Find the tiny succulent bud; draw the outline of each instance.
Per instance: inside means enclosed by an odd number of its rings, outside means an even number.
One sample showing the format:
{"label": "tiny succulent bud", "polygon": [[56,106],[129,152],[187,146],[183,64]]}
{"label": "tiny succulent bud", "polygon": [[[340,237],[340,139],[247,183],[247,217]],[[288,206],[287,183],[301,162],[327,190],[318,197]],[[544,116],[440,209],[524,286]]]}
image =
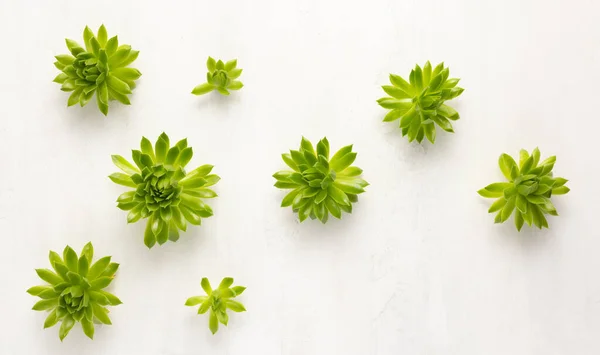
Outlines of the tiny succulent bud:
{"label": "tiny succulent bud", "polygon": [[568,193],[570,189],[564,186],[568,180],[558,177],[553,177],[552,171],[557,157],[552,156],[540,163],[540,150],[536,147],[530,155],[526,150],[521,150],[519,166],[512,157],[506,154],[502,154],[499,159],[499,165],[503,174],[509,182],[499,182],[491,184],[477,192],[482,196],[488,198],[497,198],[489,209],[489,213],[496,213],[495,223],[504,223],[514,211],[516,228],[520,231],[525,221],[529,226],[534,225],[540,229],[549,227],[544,214],[559,216],[551,200],[552,195],[560,195]]}
{"label": "tiny succulent bud", "polygon": [[148,219],[144,236],[144,243],[149,248],[153,247],[157,241],[161,245],[170,240],[176,242],[179,238],[179,230],[186,231],[187,223],[200,226],[202,218],[213,216],[213,210],[201,199],[217,197],[216,193],[208,188],[219,181],[220,177],[211,173],[213,165],[203,165],[187,173],[184,169],[191,159],[193,154],[192,148],[187,146],[187,139],[182,139],[170,148],[169,136],[162,132],[154,146],[144,136],[141,141],[141,150],[132,150],[132,156],[135,166],[121,156],[117,155],[112,156],[113,163],[125,173],[113,173],[109,178],[114,182],[134,189],[120,195],[117,200],[117,207],[129,212],[127,219],[128,223],[133,223],[144,217]]}
{"label": "tiny succulent bud", "polygon": [[227,311],[228,309],[234,312],[244,312],[246,310],[243,304],[232,299],[242,294],[247,287],[239,286],[231,287],[234,280],[230,277],[225,277],[221,282],[217,289],[213,290],[207,278],[203,278],[201,282],[201,286],[207,295],[205,296],[195,296],[188,298],[184,305],[189,306],[194,306],[199,305],[198,314],[203,314],[209,311],[209,328],[213,335],[218,331],[220,322],[227,327],[229,318]]}
{"label": "tiny succulent bud", "polygon": [[89,243],[84,246],[79,258],[73,249],[68,246],[64,249],[62,257],[54,251],[50,251],[49,258],[53,270],[47,269],[36,269],[38,276],[49,284],[32,287],[26,291],[32,295],[42,298],[32,308],[37,311],[51,311],[44,323],[44,328],[49,328],[60,322],[59,337],[61,341],[65,338],[76,323],[80,323],[85,334],[92,339],[94,335],[94,323],[111,324],[106,306],[115,306],[122,303],[116,296],[103,290],[111,283],[120,264],[111,262],[111,256],[103,257],[92,264],[93,252],[93,245]]}
{"label": "tiny succulent bud", "polygon": [[201,95],[208,93],[214,90],[218,91],[221,94],[226,96],[230,94],[229,90],[240,90],[243,86],[242,82],[235,80],[242,74],[242,69],[237,69],[237,59],[231,60],[225,63],[221,60],[217,61],[211,57],[209,57],[206,64],[208,70],[206,83],[198,85],[193,89],[192,94]]}
{"label": "tiny succulent bud", "polygon": [[317,218],[323,223],[327,222],[329,213],[340,220],[343,211],[352,213],[352,203],[358,201],[358,194],[365,192],[364,188],[370,184],[361,178],[362,169],[350,165],[354,162],[358,153],[352,152],[352,145],[345,146],[338,151],[330,158],[330,150],[327,138],[323,138],[314,150],[312,143],[303,137],[299,150],[291,150],[289,154],[282,154],[283,161],[293,170],[279,171],[272,176],[277,180],[274,186],[283,189],[293,189],[283,199],[281,206],[285,207],[292,206],[294,212],[298,213],[301,223],[308,217]]}
{"label": "tiny succulent bud", "polygon": [[448,132],[454,133],[450,120],[459,120],[459,114],[452,108],[444,104],[445,101],[450,100],[460,95],[465,90],[457,86],[459,79],[448,79],[450,70],[441,63],[433,69],[429,61],[422,68],[418,65],[411,71],[408,82],[398,75],[390,74],[390,81],[393,86],[382,86],[383,90],[391,97],[385,97],[378,100],[379,106],[391,110],[382,121],[389,122],[400,119],[400,127],[402,131],[402,136],[408,136],[409,142],[417,140],[420,144],[425,136],[433,144],[436,138],[436,124]]}
{"label": "tiny succulent bud", "polygon": [[138,57],[139,51],[133,51],[129,45],[119,45],[117,36],[108,39],[106,28],[102,24],[96,36],[87,25],[83,33],[84,43],[84,48],[74,40],[66,39],[66,43],[71,54],[58,55],[54,64],[61,72],[53,81],[62,85],[60,90],[71,93],[68,102],[68,107],[79,103],[81,107],[85,106],[96,93],[97,107],[104,115],[108,115],[109,101],[116,100],[129,106],[130,102],[128,96],[136,86],[135,81],[142,75],[138,69],[127,67]]}

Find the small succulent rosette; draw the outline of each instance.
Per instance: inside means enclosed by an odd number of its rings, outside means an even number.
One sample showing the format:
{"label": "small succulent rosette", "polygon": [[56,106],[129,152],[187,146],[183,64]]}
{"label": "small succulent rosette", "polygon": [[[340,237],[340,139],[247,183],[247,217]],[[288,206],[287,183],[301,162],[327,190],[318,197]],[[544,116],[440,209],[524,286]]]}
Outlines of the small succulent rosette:
{"label": "small succulent rosette", "polygon": [[209,311],[209,328],[213,335],[219,330],[219,322],[227,327],[229,319],[227,309],[236,312],[244,312],[246,310],[243,304],[232,299],[242,294],[247,287],[241,286],[232,286],[234,281],[232,277],[227,277],[222,280],[217,289],[213,290],[207,278],[203,278],[201,282],[201,286],[206,293],[206,296],[195,296],[188,298],[184,305],[189,306],[195,306],[199,305],[198,314],[203,314]]}
{"label": "small succulent rosette", "polygon": [[132,50],[130,45],[119,45],[117,36],[108,38],[106,29],[103,24],[95,35],[87,25],[83,33],[84,47],[73,40],[66,39],[66,44],[71,54],[58,55],[54,64],[61,72],[53,81],[61,84],[61,90],[71,93],[67,103],[70,107],[78,103],[83,107],[90,101],[95,93],[98,108],[104,115],[108,114],[110,100],[116,100],[126,105],[130,104],[129,96],[136,85],[135,82],[141,75],[140,71],[128,66],[138,58],[139,51]]}
{"label": "small succulent rosette", "polygon": [[459,114],[451,107],[444,103],[458,96],[465,90],[457,86],[460,79],[453,78],[449,79],[449,71],[442,62],[433,69],[429,61],[422,68],[418,65],[411,71],[408,82],[398,75],[390,74],[390,81],[392,85],[385,85],[381,87],[389,96],[377,100],[380,106],[391,111],[383,118],[383,122],[391,122],[399,119],[402,136],[408,136],[409,142],[416,141],[421,143],[425,137],[433,144],[436,138],[436,125],[448,132],[454,133],[451,121],[459,120]]}
{"label": "small succulent rosette", "polygon": [[281,189],[292,189],[283,199],[281,206],[285,207],[292,206],[293,211],[298,213],[300,223],[308,218],[318,219],[323,223],[327,223],[329,213],[340,220],[343,212],[352,213],[352,203],[358,202],[358,195],[366,191],[363,189],[369,185],[365,180],[361,178],[362,169],[351,165],[358,154],[352,151],[352,144],[339,149],[330,159],[330,148],[327,138],[323,138],[317,145],[315,149],[310,141],[303,137],[299,150],[292,150],[288,153],[282,154],[282,158],[291,170],[282,170],[272,176],[277,180],[274,186]]}
{"label": "small succulent rosette", "polygon": [[169,240],[174,242],[179,239],[179,230],[187,231],[187,223],[194,225],[201,225],[201,219],[213,216],[213,209],[202,200],[217,197],[216,193],[209,188],[220,180],[219,176],[211,173],[213,165],[203,165],[189,172],[184,169],[193,156],[192,148],[187,146],[187,139],[182,139],[171,147],[169,137],[163,132],[154,145],[144,136],[141,141],[141,150],[132,150],[133,165],[120,155],[112,155],[113,163],[124,172],[116,173],[109,176],[113,182],[134,189],[120,195],[117,200],[117,207],[125,211],[129,211],[127,218],[128,223],[134,223],[141,219],[147,219],[144,237],[144,244],[151,249],[157,242],[161,245]]}
{"label": "small succulent rosette", "polygon": [[106,256],[93,263],[93,244],[87,243],[79,256],[69,245],[64,249],[62,257],[54,251],[50,251],[49,258],[52,269],[36,269],[37,275],[48,284],[31,287],[27,292],[42,299],[33,306],[33,310],[50,312],[45,321],[44,328],[49,328],[60,322],[59,337],[61,341],[66,337],[77,322],[81,324],[83,331],[89,338],[93,339],[95,329],[93,324],[98,323],[110,325],[109,311],[105,306],[115,306],[123,303],[114,295],[104,290],[112,281],[119,266],[118,263],[111,262],[111,256]]}
{"label": "small succulent rosette", "polygon": [[553,155],[540,163],[540,150],[536,147],[530,155],[526,150],[520,150],[520,158],[518,166],[512,157],[506,154],[502,154],[499,159],[499,165],[502,172],[508,181],[493,183],[478,191],[481,196],[496,199],[489,209],[489,213],[496,213],[495,223],[503,223],[514,213],[514,220],[517,230],[521,230],[524,223],[536,226],[540,229],[549,227],[545,215],[559,216],[551,200],[552,195],[560,195],[568,193],[570,189],[565,185],[568,180],[560,177],[554,177],[552,171],[557,158]]}
{"label": "small succulent rosette", "polygon": [[207,82],[197,86],[192,90],[192,94],[197,95],[202,95],[215,90],[221,94],[226,96],[230,95],[230,90],[240,90],[243,86],[242,81],[236,80],[241,75],[242,69],[237,68],[237,59],[231,60],[225,63],[221,60],[217,61],[211,57],[209,57],[206,64],[208,70],[206,77]]}

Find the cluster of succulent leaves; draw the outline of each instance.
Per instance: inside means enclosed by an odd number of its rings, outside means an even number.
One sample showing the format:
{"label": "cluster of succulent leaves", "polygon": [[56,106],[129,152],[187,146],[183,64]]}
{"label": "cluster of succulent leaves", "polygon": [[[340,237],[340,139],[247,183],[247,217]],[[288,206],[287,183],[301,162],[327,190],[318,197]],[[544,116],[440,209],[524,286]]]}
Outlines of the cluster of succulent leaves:
{"label": "cluster of succulent leaves", "polygon": [[215,90],[221,94],[226,96],[230,94],[230,90],[238,90],[243,87],[243,83],[236,79],[242,74],[242,69],[237,68],[237,59],[231,60],[225,63],[221,60],[217,61],[211,57],[209,57],[206,64],[208,71],[206,75],[206,82],[197,86],[192,90],[192,94],[201,95],[208,93]]}
{"label": "cluster of succulent leaves", "polygon": [[402,136],[407,136],[410,142],[417,140],[420,144],[425,136],[432,144],[436,140],[436,124],[448,132],[454,132],[450,120],[459,120],[459,115],[456,110],[444,104],[448,100],[452,99],[460,95],[465,89],[456,86],[460,79],[453,78],[449,79],[449,68],[444,68],[444,64],[440,63],[433,70],[429,60],[422,68],[418,65],[411,71],[408,82],[398,75],[390,74],[391,85],[382,86],[383,90],[391,97],[385,97],[378,100],[379,105],[391,111],[383,118],[384,123],[400,119],[400,127],[402,131]]}
{"label": "cluster of succulent leaves", "polygon": [[313,219],[317,218],[323,223],[327,222],[329,213],[339,219],[343,212],[352,213],[352,203],[358,201],[358,194],[365,192],[364,188],[370,184],[361,178],[362,169],[350,165],[355,161],[357,153],[352,152],[352,144],[339,149],[330,159],[330,147],[327,138],[320,140],[315,149],[310,141],[303,137],[299,150],[292,150],[288,153],[282,154],[283,161],[293,170],[285,170],[277,172],[273,176],[277,181],[274,185],[281,189],[293,189],[283,199],[281,206],[285,207],[292,206],[294,212],[298,213],[301,222],[309,217]]}
{"label": "cluster of succulent leaves", "polygon": [[503,174],[509,182],[499,182],[491,184],[477,192],[482,196],[488,198],[497,198],[489,209],[489,213],[496,213],[495,222],[500,223],[504,222],[515,212],[515,227],[520,231],[524,223],[536,226],[541,229],[548,226],[545,214],[557,216],[557,211],[551,200],[552,195],[560,195],[568,193],[570,189],[565,185],[567,180],[560,177],[553,177],[552,171],[557,157],[552,156],[540,163],[540,150],[536,147],[530,155],[525,149],[520,151],[519,166],[512,157],[506,154],[502,154],[499,159],[499,165]]}
{"label": "cluster of succulent leaves", "polygon": [[245,291],[246,287],[242,286],[232,286],[234,281],[232,277],[227,277],[222,280],[217,289],[213,290],[207,278],[201,279],[201,286],[207,295],[205,296],[195,296],[188,298],[184,305],[189,306],[194,306],[199,305],[198,314],[203,314],[210,310],[209,319],[209,329],[214,335],[218,330],[220,322],[227,327],[229,318],[227,311],[228,309],[237,312],[242,312],[246,311],[245,307],[239,302],[232,299],[240,295]]}
{"label": "cluster of succulent leaves", "polygon": [[117,35],[109,39],[104,24],[99,29],[96,36],[87,25],[83,33],[84,48],[74,40],[66,39],[66,44],[71,54],[58,55],[54,64],[62,72],[53,80],[62,85],[60,90],[71,93],[68,102],[68,107],[79,103],[83,108],[96,93],[97,107],[104,115],[108,114],[109,100],[116,100],[129,106],[130,102],[128,96],[135,87],[135,81],[142,75],[138,69],[127,67],[138,57],[139,51],[133,51],[129,45],[119,45]]}
{"label": "cluster of succulent leaves", "polygon": [[115,306],[122,303],[116,296],[103,290],[111,283],[120,264],[112,262],[110,256],[101,258],[93,264],[93,244],[87,243],[79,256],[69,245],[64,249],[62,257],[54,251],[50,251],[49,259],[53,269],[35,269],[38,275],[47,285],[34,286],[27,290],[28,294],[42,298],[32,308],[37,311],[51,311],[44,322],[44,328],[52,327],[60,321],[59,337],[61,341],[65,338],[76,323],[80,322],[84,332],[88,337],[93,339],[94,333],[94,323],[111,324],[106,306]]}
{"label": "cluster of succulent leaves", "polygon": [[133,223],[143,218],[148,218],[144,236],[144,243],[149,248],[153,247],[157,242],[161,245],[170,240],[176,242],[179,238],[179,230],[186,231],[188,223],[195,225],[201,225],[201,218],[206,218],[213,215],[213,210],[201,199],[217,197],[216,193],[208,188],[219,181],[220,177],[211,173],[213,165],[203,165],[187,173],[184,169],[193,156],[192,148],[187,146],[187,139],[182,139],[171,147],[169,137],[163,132],[153,146],[147,138],[143,137],[141,141],[141,150],[132,150],[133,165],[120,155],[113,155],[112,160],[123,172],[110,175],[110,179],[114,182],[134,189],[119,196],[117,200],[117,207],[129,212],[127,219],[128,223]]}

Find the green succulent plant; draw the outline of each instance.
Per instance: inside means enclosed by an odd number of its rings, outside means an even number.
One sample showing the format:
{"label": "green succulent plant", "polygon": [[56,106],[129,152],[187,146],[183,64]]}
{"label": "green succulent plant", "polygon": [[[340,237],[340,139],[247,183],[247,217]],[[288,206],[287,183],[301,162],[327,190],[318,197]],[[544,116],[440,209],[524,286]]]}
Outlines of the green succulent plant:
{"label": "green succulent plant", "polygon": [[283,161],[293,170],[285,170],[277,172],[272,176],[278,181],[274,184],[278,189],[292,189],[283,199],[281,206],[285,207],[292,206],[294,212],[298,213],[301,222],[309,217],[313,219],[317,218],[323,223],[327,222],[329,213],[340,220],[343,211],[352,213],[352,203],[358,201],[358,194],[365,192],[364,188],[370,184],[361,178],[362,169],[351,165],[358,154],[352,151],[352,144],[339,149],[330,159],[330,149],[328,139],[324,138],[318,142],[315,150],[311,142],[303,137],[299,150],[292,150],[288,153],[282,154]]}
{"label": "green succulent plant", "polygon": [[240,90],[243,86],[242,81],[235,80],[242,74],[242,69],[237,68],[237,59],[231,60],[225,63],[221,60],[217,61],[211,57],[209,57],[206,64],[208,71],[206,77],[207,82],[197,86],[192,90],[192,94],[201,95],[208,93],[214,90],[218,91],[221,94],[226,96],[230,94],[230,90]]}
{"label": "green succulent plant", "polygon": [[61,72],[53,81],[62,85],[60,90],[71,93],[67,105],[72,106],[78,103],[83,107],[87,104],[96,92],[97,106],[104,115],[108,115],[109,101],[116,100],[127,105],[131,104],[128,96],[136,86],[135,81],[142,75],[138,69],[128,67],[138,57],[139,51],[133,51],[129,45],[119,45],[117,36],[108,38],[106,29],[103,24],[99,29],[96,36],[87,25],[83,33],[84,48],[74,40],[66,39],[66,44],[71,54],[58,55],[54,64]]}
{"label": "green succulent plant", "polygon": [[122,303],[116,296],[103,290],[111,283],[120,264],[112,262],[110,256],[104,257],[93,263],[93,244],[87,243],[79,256],[69,245],[64,249],[62,257],[54,251],[50,251],[49,258],[53,270],[45,269],[36,269],[38,276],[49,284],[32,287],[26,291],[32,295],[41,298],[32,308],[37,311],[51,311],[44,323],[44,328],[49,328],[60,322],[59,337],[61,341],[65,338],[76,323],[80,323],[85,334],[92,339],[94,335],[94,323],[111,324],[108,314],[109,310],[104,306],[115,306]]}
{"label": "green succulent plant", "polygon": [[443,63],[438,64],[433,70],[429,60],[422,68],[418,65],[411,71],[408,82],[398,75],[390,74],[391,86],[385,85],[381,87],[391,97],[384,97],[378,100],[379,106],[391,110],[382,121],[389,122],[400,119],[400,127],[402,131],[402,136],[408,136],[409,142],[417,140],[420,144],[425,136],[433,144],[436,138],[436,124],[448,132],[454,132],[450,121],[459,119],[459,113],[449,106],[445,105],[445,101],[450,100],[460,95],[465,89],[456,86],[460,79],[453,78],[449,80],[449,68],[445,68]]}
{"label": "green succulent plant", "polygon": [[186,231],[187,223],[194,225],[201,225],[201,219],[213,216],[213,211],[202,199],[217,197],[217,193],[208,188],[220,180],[219,176],[209,173],[213,170],[213,165],[203,165],[187,173],[184,169],[193,156],[192,148],[187,146],[187,139],[182,139],[170,148],[169,137],[163,132],[153,146],[147,138],[143,137],[141,141],[141,150],[132,150],[132,156],[135,166],[119,155],[112,155],[112,162],[125,173],[115,173],[109,176],[112,182],[135,189],[120,195],[117,200],[117,207],[129,212],[127,219],[128,223],[133,223],[143,218],[147,220],[144,238],[144,244],[151,249],[157,241],[161,245],[170,240],[176,242],[179,238],[179,230]]}
{"label": "green succulent plant", "polygon": [[184,305],[189,306],[194,306],[199,305],[198,314],[203,314],[210,310],[209,321],[209,328],[213,335],[218,331],[220,322],[227,327],[229,318],[227,311],[228,309],[237,312],[242,312],[246,311],[244,305],[232,299],[242,294],[247,287],[239,286],[232,286],[234,280],[230,277],[225,277],[221,282],[217,289],[213,290],[207,278],[202,278],[201,285],[207,296],[195,296],[188,298]]}
{"label": "green succulent plant", "polygon": [[496,199],[489,209],[489,213],[496,213],[495,223],[504,223],[514,211],[516,228],[520,231],[525,221],[529,226],[534,225],[540,229],[549,227],[545,215],[559,216],[551,200],[552,195],[560,195],[568,193],[570,189],[565,185],[568,180],[560,177],[553,177],[552,171],[557,157],[552,156],[540,163],[540,150],[536,147],[530,155],[525,149],[520,151],[519,166],[512,157],[506,154],[502,154],[499,159],[499,165],[502,172],[508,181],[493,183],[478,191],[481,196]]}

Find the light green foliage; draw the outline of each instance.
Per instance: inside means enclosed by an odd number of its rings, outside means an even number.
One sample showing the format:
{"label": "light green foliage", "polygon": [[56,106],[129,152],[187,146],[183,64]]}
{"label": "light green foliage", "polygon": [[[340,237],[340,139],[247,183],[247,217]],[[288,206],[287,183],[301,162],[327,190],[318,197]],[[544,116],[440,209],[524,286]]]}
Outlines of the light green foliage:
{"label": "light green foliage", "polygon": [[227,311],[228,309],[237,312],[242,312],[246,311],[245,307],[239,302],[232,299],[242,294],[246,288],[242,286],[232,286],[234,280],[230,277],[226,277],[221,282],[217,289],[213,290],[207,278],[203,278],[201,282],[201,286],[207,295],[205,296],[195,296],[188,298],[184,305],[189,306],[195,306],[199,305],[198,314],[203,314],[209,311],[209,329],[214,335],[218,330],[220,322],[227,327],[229,318]]}
{"label": "light green foliage", "polygon": [[465,90],[457,86],[459,79],[449,79],[449,68],[444,68],[444,64],[440,63],[433,70],[429,60],[422,68],[418,65],[411,71],[408,82],[398,75],[390,74],[390,81],[393,86],[382,86],[383,90],[390,96],[378,100],[379,105],[391,111],[383,118],[383,122],[391,122],[399,119],[402,136],[408,136],[409,142],[417,140],[420,144],[425,136],[433,144],[436,138],[436,124],[448,132],[454,132],[450,120],[459,120],[459,114],[452,108],[444,104],[445,101],[450,100],[460,95]]}
{"label": "light green foliage", "polygon": [[293,170],[285,170],[277,172],[273,176],[277,181],[274,185],[279,188],[293,190],[284,197],[281,207],[292,206],[294,212],[298,213],[301,223],[308,217],[312,219],[318,218],[322,223],[326,223],[330,213],[339,220],[343,211],[352,213],[352,203],[358,201],[358,194],[365,192],[364,188],[370,184],[361,178],[362,169],[351,165],[358,154],[352,151],[352,145],[345,146],[338,151],[330,158],[330,148],[327,138],[323,138],[317,145],[315,150],[311,142],[303,137],[299,150],[291,150],[289,154],[282,154],[283,161]]}
{"label": "light green foliage", "polygon": [[129,45],[119,45],[117,36],[108,39],[106,28],[102,24],[96,36],[87,25],[83,33],[84,48],[74,40],[66,39],[66,44],[71,54],[58,55],[54,64],[61,72],[53,81],[62,85],[60,90],[71,93],[68,102],[68,106],[72,106],[78,103],[83,107],[87,104],[96,93],[97,104],[99,109],[104,115],[107,115],[110,100],[116,100],[129,106],[130,102],[128,96],[136,86],[135,82],[141,75],[139,70],[128,67],[138,56],[139,51],[133,51]]}
{"label": "light green foliage", "polygon": [[193,154],[192,148],[187,146],[187,139],[182,139],[171,147],[169,137],[163,132],[154,145],[144,136],[141,141],[141,150],[132,150],[133,165],[120,155],[112,155],[113,163],[124,172],[116,173],[109,176],[112,182],[135,189],[118,196],[117,207],[129,212],[127,219],[128,223],[133,223],[142,218],[148,218],[144,239],[144,244],[151,249],[157,241],[161,246],[168,240],[175,241],[179,240],[179,230],[186,231],[187,223],[200,226],[202,218],[213,216],[213,210],[201,199],[217,197],[216,193],[208,188],[220,180],[219,176],[210,173],[213,165],[203,165],[187,173],[184,169],[191,159]]}
{"label": "light green foliage", "polygon": [[499,159],[499,165],[503,174],[509,182],[499,182],[491,184],[477,192],[482,196],[488,198],[497,198],[489,209],[489,213],[496,213],[495,223],[503,223],[515,212],[515,224],[519,232],[525,221],[529,226],[534,225],[541,229],[549,226],[545,217],[546,214],[557,216],[558,214],[551,200],[552,195],[560,195],[568,193],[570,189],[564,186],[568,180],[558,177],[553,177],[552,171],[557,157],[552,156],[540,163],[540,150],[536,147],[530,155],[525,149],[520,151],[520,160],[518,165],[512,157],[506,154],[502,154]]}
{"label": "light green foliage", "polygon": [[237,59],[231,60],[225,63],[221,60],[217,61],[210,56],[207,61],[207,82],[197,86],[193,89],[192,94],[201,95],[208,93],[214,90],[218,91],[221,94],[226,96],[230,94],[230,90],[240,90],[243,86],[242,81],[235,80],[242,74],[242,69],[237,69]]}
{"label": "light green foliage", "polygon": [[33,310],[50,312],[44,323],[44,328],[52,327],[60,321],[59,337],[61,341],[65,338],[76,323],[80,323],[85,334],[92,339],[94,335],[94,323],[111,324],[106,306],[115,306],[122,303],[116,296],[103,290],[111,283],[120,264],[112,262],[110,256],[104,257],[93,263],[93,245],[89,242],[84,247],[79,257],[74,250],[68,246],[64,249],[62,257],[54,251],[50,251],[49,258],[53,270],[47,269],[36,269],[38,276],[48,284],[31,287],[27,292],[42,299],[33,306]]}

